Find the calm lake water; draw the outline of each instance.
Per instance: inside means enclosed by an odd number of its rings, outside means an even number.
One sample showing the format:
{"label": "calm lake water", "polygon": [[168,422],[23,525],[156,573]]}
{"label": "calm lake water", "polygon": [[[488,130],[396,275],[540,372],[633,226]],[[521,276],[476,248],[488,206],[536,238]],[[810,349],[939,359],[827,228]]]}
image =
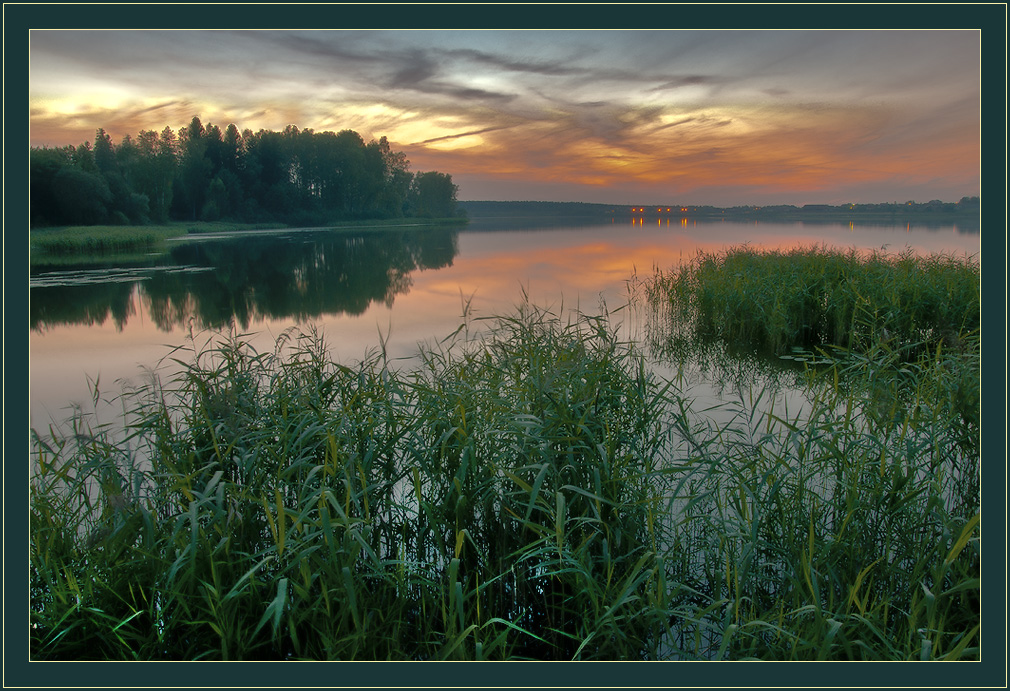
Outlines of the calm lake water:
{"label": "calm lake water", "polygon": [[[463,229],[404,227],[339,231],[305,229],[186,237],[174,242],[169,253],[133,263],[84,268],[32,267],[30,283],[30,425],[40,432],[65,420],[76,406],[93,409],[91,382],[96,382],[103,397],[145,377],[174,346],[184,345],[192,333],[198,344],[230,326],[249,334],[259,351],[271,351],[277,338],[289,328],[313,324],[323,333],[337,362],[358,361],[384,340],[390,358],[410,358],[420,343],[446,337],[460,325],[464,300],[470,300],[471,317],[509,313],[525,294],[538,305],[597,313],[602,299],[611,310],[628,302],[627,280],[691,259],[699,250],[714,251],[746,243],[756,248],[833,247],[980,255],[979,232],[953,226],[722,222],[666,220],[588,222],[475,218]],[[628,337],[638,337],[640,329],[632,310],[619,317]]]}

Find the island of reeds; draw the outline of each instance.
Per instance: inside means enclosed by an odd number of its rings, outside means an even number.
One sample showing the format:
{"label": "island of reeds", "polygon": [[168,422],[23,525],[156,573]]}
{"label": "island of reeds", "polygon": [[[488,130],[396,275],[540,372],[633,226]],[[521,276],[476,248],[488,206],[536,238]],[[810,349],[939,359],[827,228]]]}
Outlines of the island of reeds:
{"label": "island of reeds", "polygon": [[[32,435],[30,651],[33,659],[190,660],[971,660],[980,658],[980,334],[978,262],[972,258],[863,255],[818,249],[766,253],[744,248],[710,255],[644,279],[656,355],[622,339],[609,314],[557,313],[522,301],[512,313],[479,323],[465,314],[458,331],[406,363],[389,362],[381,350],[351,366],[332,361],[323,339],[309,330],[286,333],[271,352],[257,352],[240,334],[197,335],[165,358],[177,372],[121,394],[122,424],[99,424],[82,414],[60,429]],[[761,405],[774,391],[755,391],[730,406],[732,421],[718,423],[696,408],[687,388],[651,373],[649,357],[685,358],[691,346],[709,343],[791,359],[807,404],[791,416]]]}

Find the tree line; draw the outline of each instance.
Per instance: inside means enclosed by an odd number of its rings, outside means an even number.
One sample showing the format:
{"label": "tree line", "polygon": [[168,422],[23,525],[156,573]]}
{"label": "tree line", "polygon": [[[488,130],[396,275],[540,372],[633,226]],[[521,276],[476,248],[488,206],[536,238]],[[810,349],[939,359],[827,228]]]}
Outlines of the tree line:
{"label": "tree line", "polygon": [[701,205],[663,204],[649,204],[621,205],[575,202],[514,201],[463,201],[458,204],[472,217],[544,217],[595,217],[606,218],[648,215],[662,215],[700,217],[769,217],[792,216],[806,218],[837,215],[851,216],[916,216],[921,219],[942,218],[957,216],[959,220],[978,217],[980,209],[980,197],[966,197],[956,202],[931,201],[922,203],[912,201],[887,203],[849,203],[838,205],[823,204],[719,207]]}
{"label": "tree line", "polygon": [[97,130],[95,140],[75,146],[30,148],[30,226],[165,223],[171,221],[208,221],[275,222],[296,225],[319,225],[342,219],[417,217],[442,218],[458,216],[456,197],[458,188],[447,173],[410,171],[405,153],[392,151],[386,137],[366,143],[354,130],[316,132],[291,125],[281,131],[239,129],[232,123],[223,130],[196,117],[177,132],[166,126],[161,132],[146,129],[115,144],[103,128]]}
{"label": "tree line", "polygon": [[825,213],[864,214],[921,215],[944,214],[977,215],[980,210],[980,198],[965,196],[957,202],[945,202],[935,199],[928,202],[918,202],[912,201],[884,203],[849,203],[838,205],[816,204],[807,204],[800,207],[787,205],[748,207],[734,207],[723,211],[734,211],[747,213],[753,210],[769,213],[792,213],[815,214]]}

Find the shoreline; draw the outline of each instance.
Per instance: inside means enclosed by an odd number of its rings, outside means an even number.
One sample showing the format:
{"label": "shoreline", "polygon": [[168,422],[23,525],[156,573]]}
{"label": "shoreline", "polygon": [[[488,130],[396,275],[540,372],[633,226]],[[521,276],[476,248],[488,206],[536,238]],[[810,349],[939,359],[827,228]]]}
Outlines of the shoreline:
{"label": "shoreline", "polygon": [[367,219],[340,221],[330,225],[308,227],[258,223],[212,222],[175,222],[163,225],[85,226],[63,226],[30,230],[30,265],[87,263],[96,259],[107,259],[139,254],[158,253],[164,251],[168,242],[208,240],[245,234],[264,234],[309,231],[366,231],[402,228],[446,227],[466,224],[470,220],[466,218],[424,219],[419,218],[400,218],[396,219]]}

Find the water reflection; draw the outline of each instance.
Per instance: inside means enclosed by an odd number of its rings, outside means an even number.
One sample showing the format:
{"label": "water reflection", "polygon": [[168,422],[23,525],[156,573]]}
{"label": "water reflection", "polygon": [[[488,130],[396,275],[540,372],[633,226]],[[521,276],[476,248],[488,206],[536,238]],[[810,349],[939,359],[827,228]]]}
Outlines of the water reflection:
{"label": "water reflection", "polygon": [[335,314],[361,315],[375,302],[391,305],[395,296],[409,291],[414,271],[449,267],[458,251],[457,230],[447,229],[375,231],[363,234],[320,233],[289,235],[246,235],[236,238],[191,242],[172,248],[165,265],[115,270],[55,271],[40,267],[31,280],[30,327],[42,333],[55,325],[99,325],[111,321],[120,332],[130,319],[137,316],[137,297],[144,303],[143,311],[165,333],[192,322],[199,328],[221,328],[233,323],[244,329],[263,319],[293,318],[302,321]]}
{"label": "water reflection", "polygon": [[[460,326],[463,298],[474,296],[469,314],[479,317],[510,313],[524,292],[538,305],[595,312],[601,298],[613,309],[628,301],[629,279],[676,266],[701,251],[715,252],[745,243],[755,248],[786,249],[819,245],[872,249],[887,245],[895,252],[907,246],[917,251],[979,255],[979,236],[956,233],[951,229],[896,226],[827,225],[682,221],[675,215],[668,226],[622,219],[593,223],[560,219],[473,219],[465,230],[439,229],[374,230],[351,233],[293,231],[187,242],[162,260],[70,271],[33,267],[30,294],[30,405],[32,418],[42,428],[53,418],[64,419],[63,408],[70,402],[87,404],[92,398],[86,379],[101,380],[103,390],[153,367],[195,331],[235,328],[247,333],[259,351],[271,350],[278,335],[310,321],[326,335],[330,352],[338,362],[353,362],[378,345],[380,334],[390,359],[414,357],[418,342],[443,338]],[[630,311],[622,310],[621,318],[632,319],[622,333],[634,339],[638,330]]]}

